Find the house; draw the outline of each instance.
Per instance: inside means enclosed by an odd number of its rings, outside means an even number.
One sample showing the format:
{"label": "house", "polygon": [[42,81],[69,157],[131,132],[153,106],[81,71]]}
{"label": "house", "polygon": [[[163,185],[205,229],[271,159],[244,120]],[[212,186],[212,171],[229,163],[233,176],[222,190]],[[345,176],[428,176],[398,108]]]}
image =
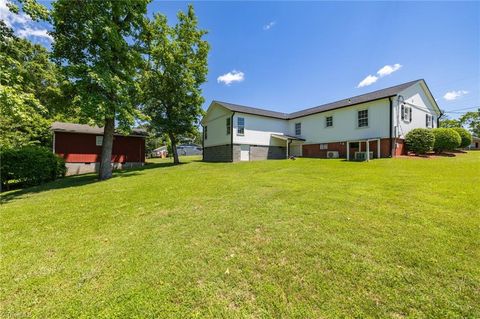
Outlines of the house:
{"label": "house", "polygon": [[[88,173],[98,171],[100,164],[101,152],[103,140],[103,128],[79,124],[56,122],[51,127],[53,134],[53,152],[66,160],[67,175]],[[112,155],[112,164],[114,169],[130,168],[144,165],[145,159],[145,141],[146,131],[142,129],[133,129],[130,135],[123,135],[115,132],[114,137]]]}
{"label": "house", "polygon": [[438,122],[441,112],[425,81],[421,79],[365,94],[310,108],[291,113],[284,113],[217,101],[211,103],[202,121],[203,131],[203,160],[208,161],[246,161],[268,159],[283,159],[292,156],[314,157],[325,158],[330,157],[334,158],[338,157],[351,159],[363,157],[367,158],[392,157],[406,153],[404,142],[405,135],[414,128],[431,128],[438,127]]}
{"label": "house", "polygon": [[187,143],[189,144],[181,144],[177,146],[177,151],[178,155],[188,156],[193,155],[202,155],[202,149],[201,145],[196,144],[192,143]]}
{"label": "house", "polygon": [[480,137],[472,136],[472,142],[467,148],[467,149],[472,150],[480,150]]}

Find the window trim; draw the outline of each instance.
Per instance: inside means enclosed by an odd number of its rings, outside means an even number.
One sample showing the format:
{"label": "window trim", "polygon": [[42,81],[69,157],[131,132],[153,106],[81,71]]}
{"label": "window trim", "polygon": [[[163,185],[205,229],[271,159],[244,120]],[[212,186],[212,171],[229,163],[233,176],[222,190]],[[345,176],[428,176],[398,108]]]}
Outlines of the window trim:
{"label": "window trim", "polygon": [[[325,119],[325,127],[328,128],[333,127],[333,115],[329,115],[331,116],[326,116]],[[330,125],[328,125],[329,123],[328,119],[329,119],[330,117],[331,121]]]}
{"label": "window trim", "polygon": [[427,113],[426,114],[426,128],[433,128],[433,116],[431,114]]}
{"label": "window trim", "polygon": [[401,107],[401,120],[405,122],[406,123],[411,123],[412,121],[412,107],[404,104],[402,104]]}
{"label": "window trim", "polygon": [[[363,109],[357,109],[357,114],[356,125],[357,123],[356,127],[360,129],[364,128],[368,128],[370,123],[369,120],[369,109],[367,108]],[[363,112],[366,111],[366,125],[360,125],[360,112]]]}
{"label": "window trim", "polygon": [[[245,118],[243,117],[237,117],[237,136],[244,136],[245,134]],[[241,126],[240,123],[240,118],[243,122],[243,123]],[[242,130],[242,132],[240,132],[240,127]]]}
{"label": "window trim", "polygon": [[[103,135],[97,135],[96,137],[95,144],[96,142],[96,146],[103,146]],[[100,143],[99,141],[100,139]]]}
{"label": "window trim", "polygon": [[[297,122],[296,124],[295,122],[295,134],[296,136],[300,136],[301,134],[301,122]],[[298,133],[297,131],[298,129]]]}

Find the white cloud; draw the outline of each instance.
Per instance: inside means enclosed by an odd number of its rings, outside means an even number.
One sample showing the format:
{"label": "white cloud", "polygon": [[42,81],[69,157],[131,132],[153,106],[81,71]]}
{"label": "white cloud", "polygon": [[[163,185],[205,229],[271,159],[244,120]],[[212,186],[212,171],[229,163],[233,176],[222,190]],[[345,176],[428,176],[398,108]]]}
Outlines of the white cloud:
{"label": "white cloud", "polygon": [[31,28],[27,26],[25,28],[17,31],[18,36],[23,38],[34,37],[45,38],[51,40],[49,41],[53,41],[53,37],[47,33],[47,29],[43,29]]}
{"label": "white cloud", "polygon": [[376,82],[381,78],[385,76],[389,75],[398,70],[403,66],[401,65],[397,63],[398,64],[390,65],[386,65],[381,68],[377,71],[376,75],[369,75],[362,80],[357,86],[357,88],[368,86]]}
{"label": "white cloud", "polygon": [[263,30],[268,31],[266,30],[270,30],[274,25],[275,27],[276,22],[274,21],[272,21],[267,24],[263,26]]}
{"label": "white cloud", "polygon": [[401,65],[397,63],[398,64],[390,65],[386,65],[379,70],[378,69],[377,74],[381,77],[388,75],[398,70],[403,66]]}
{"label": "white cloud", "polygon": [[18,14],[11,12],[7,6],[6,0],[0,0],[0,19],[3,20],[8,27],[12,28],[19,37],[26,38],[33,37],[47,39],[53,42],[53,38],[47,33],[47,29],[43,28],[36,27],[35,24],[36,24],[29,16],[22,12]]}
{"label": "white cloud", "polygon": [[368,86],[376,82],[379,78],[377,76],[371,75],[369,75],[361,81],[358,85],[357,88],[362,88],[360,87]]}
{"label": "white cloud", "polygon": [[225,74],[221,75],[217,78],[217,82],[220,83],[224,83],[225,85],[229,85],[234,82],[242,82],[244,79],[244,73],[240,71],[232,70],[232,71]]}
{"label": "white cloud", "polygon": [[456,99],[461,97],[469,93],[468,91],[464,90],[460,90],[456,91],[450,91],[446,93],[443,97],[445,100],[449,101],[456,100]]}
{"label": "white cloud", "polygon": [[19,24],[23,25],[28,23],[32,21],[30,17],[22,12],[18,14],[11,12],[7,6],[6,0],[0,0],[0,19],[3,20],[8,27],[13,27],[14,24]]}

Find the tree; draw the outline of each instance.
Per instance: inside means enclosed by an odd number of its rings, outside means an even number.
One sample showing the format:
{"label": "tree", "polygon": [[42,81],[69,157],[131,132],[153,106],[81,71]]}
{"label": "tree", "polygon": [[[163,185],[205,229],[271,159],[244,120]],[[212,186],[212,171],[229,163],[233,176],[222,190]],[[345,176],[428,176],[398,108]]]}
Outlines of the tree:
{"label": "tree", "polygon": [[56,65],[49,60],[50,56],[48,51],[42,46],[20,38],[14,35],[13,30],[0,20],[0,42],[2,46],[0,53],[0,68],[1,72],[0,83],[0,128],[0,144],[5,148],[17,148],[26,145],[35,144],[45,146],[50,146],[51,140],[50,125],[53,120],[73,116],[73,112],[67,113],[66,102],[62,90],[63,81]]}
{"label": "tree", "polygon": [[204,101],[200,85],[206,81],[207,67],[207,57],[209,49],[208,43],[202,39],[207,32],[199,29],[193,6],[189,5],[187,13],[178,12],[178,23],[173,27],[168,25],[166,16],[159,14],[155,14],[153,20],[149,21],[148,25],[142,38],[143,39],[147,58],[143,75],[142,84],[144,111],[151,118],[151,124],[157,132],[167,134],[171,142],[175,165],[179,163],[176,146],[180,137],[193,134],[199,122],[199,118],[203,113],[201,106]]}
{"label": "tree", "polygon": [[59,0],[53,3],[52,22],[55,30],[51,33],[54,39],[53,50],[53,56],[70,82],[74,95],[73,104],[81,109],[81,119],[86,122],[93,122],[100,126],[104,126],[104,131],[99,178],[103,180],[112,177],[111,159],[114,130],[117,122],[120,129],[128,131],[136,118],[141,117],[136,106],[137,85],[135,79],[141,60],[141,55],[136,44],[136,40],[144,22],[144,17],[148,0],[126,0],[122,1],[110,0],[101,1],[93,0],[77,1]]}
{"label": "tree", "polygon": [[461,126],[461,122],[459,120],[446,118],[440,120],[440,127],[445,128],[452,128],[459,127]]}
{"label": "tree", "polygon": [[480,107],[477,111],[473,112],[468,112],[461,116],[460,119],[462,126],[467,126],[472,133],[477,136],[480,136]]}

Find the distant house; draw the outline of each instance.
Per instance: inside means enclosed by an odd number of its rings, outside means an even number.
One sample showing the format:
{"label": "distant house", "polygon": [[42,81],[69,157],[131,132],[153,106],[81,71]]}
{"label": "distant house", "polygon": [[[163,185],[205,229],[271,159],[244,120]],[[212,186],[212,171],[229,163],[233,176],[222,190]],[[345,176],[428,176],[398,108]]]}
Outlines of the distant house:
{"label": "distant house", "polygon": [[[54,153],[64,158],[66,162],[67,170],[67,175],[88,173],[98,171],[100,162],[103,139],[103,128],[79,124],[56,122],[51,127],[53,134],[53,149]],[[132,167],[141,166],[145,163],[145,141],[146,131],[142,129],[133,129],[130,135],[126,136],[119,133],[115,133],[113,142],[112,163],[114,169],[128,168]]]}
{"label": "distant house", "polygon": [[468,146],[467,149],[474,150],[480,150],[480,137],[472,136],[472,141],[471,145]]}
{"label": "distant house", "polygon": [[217,101],[211,103],[202,121],[203,131],[203,160],[208,161],[247,161],[267,159],[283,159],[293,156],[328,158],[368,159],[374,157],[389,157],[405,154],[404,137],[413,128],[437,128],[441,111],[424,80],[417,80],[388,88],[291,113],[283,113]]}
{"label": "distant house", "polygon": [[177,146],[177,151],[178,155],[182,156],[198,155],[202,155],[202,149],[201,145],[196,144],[192,143],[188,143],[190,144],[181,144]]}

